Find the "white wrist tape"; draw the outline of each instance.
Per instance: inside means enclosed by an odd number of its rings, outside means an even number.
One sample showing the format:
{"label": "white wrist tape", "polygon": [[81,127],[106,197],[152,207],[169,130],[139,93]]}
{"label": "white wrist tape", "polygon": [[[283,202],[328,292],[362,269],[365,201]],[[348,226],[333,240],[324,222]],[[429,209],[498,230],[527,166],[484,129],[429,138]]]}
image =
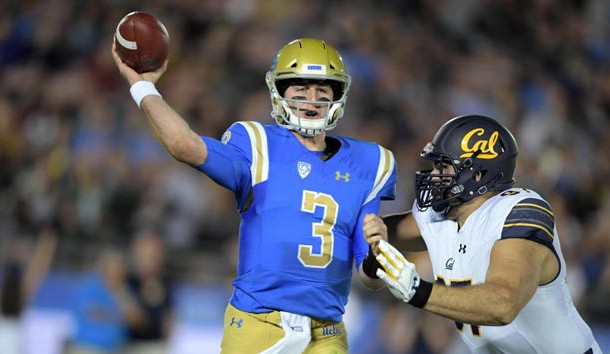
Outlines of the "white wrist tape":
{"label": "white wrist tape", "polygon": [[141,80],[143,81],[138,81],[131,86],[130,91],[133,99],[139,108],[141,108],[141,103],[144,97],[151,95],[155,95],[161,97],[161,95],[158,91],[153,83],[149,81]]}

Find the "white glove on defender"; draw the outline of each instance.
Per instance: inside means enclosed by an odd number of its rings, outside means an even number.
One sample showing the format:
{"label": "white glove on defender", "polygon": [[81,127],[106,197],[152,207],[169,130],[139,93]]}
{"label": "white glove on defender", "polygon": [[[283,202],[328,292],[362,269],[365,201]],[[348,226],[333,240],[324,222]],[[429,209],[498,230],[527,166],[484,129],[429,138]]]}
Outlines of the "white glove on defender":
{"label": "white glove on defender", "polygon": [[415,265],[407,260],[395,247],[381,239],[379,246],[380,253],[375,257],[383,268],[376,271],[376,275],[386,284],[392,294],[397,298],[409,303],[416,292],[417,287],[420,285],[420,277],[415,268]]}

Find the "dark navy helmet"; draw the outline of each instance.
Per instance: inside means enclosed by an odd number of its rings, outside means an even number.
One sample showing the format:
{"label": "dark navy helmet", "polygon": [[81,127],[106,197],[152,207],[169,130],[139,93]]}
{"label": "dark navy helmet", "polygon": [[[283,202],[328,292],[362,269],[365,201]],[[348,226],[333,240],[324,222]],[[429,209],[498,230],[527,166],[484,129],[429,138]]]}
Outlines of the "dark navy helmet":
{"label": "dark navy helmet", "polygon": [[[511,132],[505,127],[494,119],[485,116],[475,115],[466,115],[454,118],[443,125],[438,131],[431,142],[426,145],[420,155],[424,159],[432,161],[438,169],[417,171],[415,180],[417,196],[417,206],[421,211],[431,207],[438,212],[446,212],[450,207],[458,205],[491,191],[501,191],[511,188],[515,182],[514,175],[518,150],[517,144]],[[454,173],[447,173],[442,168],[443,164],[453,166]],[[478,171],[481,176],[478,182],[475,175]]]}

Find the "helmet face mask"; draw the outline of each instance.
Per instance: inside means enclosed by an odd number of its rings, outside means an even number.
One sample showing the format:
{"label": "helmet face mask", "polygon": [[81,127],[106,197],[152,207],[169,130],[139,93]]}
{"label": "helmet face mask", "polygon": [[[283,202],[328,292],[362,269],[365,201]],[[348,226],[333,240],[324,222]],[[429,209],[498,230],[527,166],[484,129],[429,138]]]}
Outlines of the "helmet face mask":
{"label": "helmet face mask", "polygon": [[443,154],[435,154],[431,153],[424,158],[432,161],[435,167],[434,169],[421,170],[416,172],[417,205],[422,210],[432,207],[435,211],[440,212],[447,210],[447,208],[458,203],[458,198],[461,188],[458,182],[461,176],[460,171],[450,156]]}
{"label": "helmet face mask", "polygon": [[493,119],[483,116],[471,115],[454,118],[441,127],[435,136],[432,142],[428,143],[420,154],[422,158],[433,162],[436,168],[432,170],[424,170],[416,172],[415,182],[417,194],[417,206],[421,211],[431,207],[438,212],[448,212],[451,207],[458,206],[490,191],[499,191],[511,188],[515,181],[513,177],[516,165],[518,150],[516,142],[510,131]]}
{"label": "helmet face mask", "polygon": [[[333,48],[321,40],[310,38],[303,38],[291,42],[279,51],[275,58],[272,66],[266,75],[266,81],[271,97],[272,109],[271,113],[277,124],[309,137],[317,135],[326,130],[334,129],[343,115],[345,103],[348,95],[351,78],[345,71],[345,67],[339,53]],[[316,101],[294,100],[283,96],[289,85],[308,83],[329,84],[333,90],[333,101],[322,100]],[[307,110],[300,108],[305,104],[310,104],[323,109],[327,113],[315,119],[304,118],[300,111]]]}

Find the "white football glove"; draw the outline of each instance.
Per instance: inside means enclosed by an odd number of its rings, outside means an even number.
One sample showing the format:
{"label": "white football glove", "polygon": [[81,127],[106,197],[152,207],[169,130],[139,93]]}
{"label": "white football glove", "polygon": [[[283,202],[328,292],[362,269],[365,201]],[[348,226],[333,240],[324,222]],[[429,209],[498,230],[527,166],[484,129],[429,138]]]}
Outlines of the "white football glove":
{"label": "white football glove", "polygon": [[387,286],[392,294],[397,298],[409,303],[415,294],[418,286],[420,285],[420,277],[415,268],[415,265],[407,260],[395,247],[381,239],[379,246],[380,253],[375,257],[384,269],[377,269],[376,274]]}

